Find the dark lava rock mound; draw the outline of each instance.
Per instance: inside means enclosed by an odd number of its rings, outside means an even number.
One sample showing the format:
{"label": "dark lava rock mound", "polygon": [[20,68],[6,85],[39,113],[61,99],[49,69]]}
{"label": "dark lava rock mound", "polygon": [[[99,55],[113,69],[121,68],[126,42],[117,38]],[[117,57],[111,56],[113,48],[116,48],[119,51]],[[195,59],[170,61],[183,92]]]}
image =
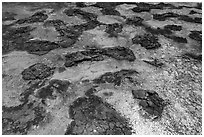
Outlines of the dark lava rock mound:
{"label": "dark lava rock mound", "polygon": [[29,67],[22,71],[22,78],[25,80],[31,80],[42,79],[46,78],[50,76],[54,73],[53,68],[51,68],[48,66],[42,63],[37,63]]}
{"label": "dark lava rock mound", "polygon": [[143,47],[149,50],[150,49],[156,49],[160,47],[161,47],[161,45],[158,41],[158,38],[155,36],[151,34],[148,33],[143,35],[138,35],[133,38],[132,40],[133,44],[139,44]]}
{"label": "dark lava rock mound", "polygon": [[73,102],[73,103],[70,107],[69,112],[70,118],[74,119],[73,120],[70,126],[69,125],[65,134],[68,135],[119,135],[131,135],[131,130],[132,130],[129,126],[125,118],[124,118],[114,109],[107,103],[103,102],[101,98],[96,96],[91,95],[93,96],[79,98]]}
{"label": "dark lava rock mound", "polygon": [[132,93],[134,98],[139,100],[139,106],[141,106],[143,110],[145,110],[146,113],[147,111],[147,115],[143,115],[148,118],[150,116],[155,116],[153,117],[157,118],[161,117],[163,110],[166,104],[165,104],[163,99],[159,97],[158,93],[157,93],[154,91],[152,91],[140,89],[141,90],[133,90]]}

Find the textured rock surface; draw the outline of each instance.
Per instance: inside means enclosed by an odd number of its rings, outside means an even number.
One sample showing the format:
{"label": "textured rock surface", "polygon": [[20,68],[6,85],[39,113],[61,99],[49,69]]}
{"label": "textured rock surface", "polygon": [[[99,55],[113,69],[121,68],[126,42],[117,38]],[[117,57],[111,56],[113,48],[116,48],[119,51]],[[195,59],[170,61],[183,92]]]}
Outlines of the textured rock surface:
{"label": "textured rock surface", "polygon": [[31,2],[27,3],[15,2],[3,2],[2,7],[2,129],[2,135],[202,135],[202,3],[190,2],[94,2]]}

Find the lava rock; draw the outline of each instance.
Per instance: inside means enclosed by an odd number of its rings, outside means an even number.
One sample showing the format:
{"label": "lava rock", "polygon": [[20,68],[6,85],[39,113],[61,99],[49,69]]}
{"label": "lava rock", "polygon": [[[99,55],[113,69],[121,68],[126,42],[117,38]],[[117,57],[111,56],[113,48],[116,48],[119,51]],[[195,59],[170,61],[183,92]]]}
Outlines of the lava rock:
{"label": "lava rock", "polygon": [[44,22],[48,17],[49,16],[45,14],[45,11],[40,11],[35,13],[30,17],[26,18],[17,20],[16,23],[19,24],[29,23]]}
{"label": "lava rock", "polygon": [[188,34],[189,38],[190,38],[199,42],[202,42],[202,32],[200,31],[191,31],[189,35]]}
{"label": "lava rock", "polygon": [[186,15],[180,15],[178,19],[178,20],[182,20],[188,22],[195,23],[202,24],[202,18],[197,17],[193,18]]}
{"label": "lava rock", "polygon": [[70,118],[74,120],[73,121],[68,127],[66,131],[65,135],[94,135],[92,134],[99,135],[130,135],[131,133],[131,129],[128,124],[126,119],[121,116],[107,103],[102,101],[103,100],[99,97],[92,95],[93,96],[85,97],[81,97],[74,101],[72,105],[70,107],[69,112]]}
{"label": "lava rock", "polygon": [[142,23],[144,19],[143,19],[139,17],[136,17],[136,16],[132,18],[127,18],[125,22],[127,25],[141,26],[144,25]]}
{"label": "lava rock", "polygon": [[100,61],[104,60],[104,56],[110,57],[119,60],[123,60],[134,61],[135,59],[134,53],[129,49],[124,47],[115,47],[111,48],[95,49],[89,49],[84,51],[80,51],[72,53],[67,53],[69,54],[65,55],[66,61],[64,65],[66,66],[64,67],[69,67],[76,66],[76,65],[85,61]]}
{"label": "lava rock", "polygon": [[101,13],[104,15],[111,15],[120,16],[120,12],[119,12],[113,8],[111,9],[109,9],[105,8],[101,10]]}
{"label": "lava rock", "polygon": [[106,28],[105,32],[109,34],[109,37],[117,37],[118,33],[122,32],[122,28],[123,28],[122,24],[115,23],[113,24],[108,24],[106,27]]}
{"label": "lava rock", "polygon": [[96,50],[98,51],[94,50],[90,50],[88,51],[84,51],[67,54],[65,57],[66,58],[65,67],[70,67],[75,66],[80,63],[86,61],[100,61],[104,60],[103,56],[101,54],[100,56],[100,51]]}
{"label": "lava rock", "polygon": [[201,14],[193,10],[192,10],[188,13],[192,15],[193,14]]}
{"label": "lava rock", "polygon": [[42,63],[37,63],[33,65],[32,65],[29,67],[23,70],[21,74],[22,74],[22,78],[25,80],[35,80],[37,79],[41,80],[46,78],[50,76],[54,73],[54,68],[51,68],[46,65]]}
{"label": "lava rock", "polygon": [[165,24],[164,29],[175,31],[181,31],[182,30],[182,26],[174,25],[166,25]]}
{"label": "lava rock", "polygon": [[90,96],[94,94],[97,90],[96,89],[92,87],[93,88],[88,89],[85,93],[85,95],[89,97]]}
{"label": "lava rock", "polygon": [[139,106],[141,106],[144,111],[147,112],[148,115],[153,116],[156,118],[157,118],[161,117],[163,110],[166,105],[163,99],[159,97],[158,93],[157,93],[154,91],[140,89],[138,90],[132,90],[133,97],[134,99],[138,99],[139,101]]}
{"label": "lava rock", "polygon": [[33,40],[31,41],[25,42],[24,46],[24,50],[31,54],[42,55],[46,54],[50,51],[55,49],[60,48],[60,45],[56,44],[58,43],[48,41],[40,40]]}
{"label": "lava rock", "polygon": [[164,67],[164,63],[163,63],[157,59],[155,59],[151,61],[147,60],[145,60],[143,61],[153,66],[161,68],[163,65]]}
{"label": "lava rock", "polygon": [[181,43],[185,43],[183,44],[188,43],[187,39],[183,37],[175,36],[167,36],[167,38],[169,38],[173,40],[174,42]]}
{"label": "lava rock", "polygon": [[[45,87],[44,87],[37,91],[37,97],[42,99],[42,101],[43,101],[48,98],[51,99],[56,99],[57,95],[56,94],[60,94],[61,96],[65,96],[66,94],[66,92],[71,83],[69,81],[65,81],[54,79],[52,79],[49,83],[49,85]],[[55,95],[53,95],[53,94],[55,91]]]}
{"label": "lava rock", "polygon": [[188,58],[196,60],[202,62],[202,55],[200,54],[190,53],[186,53],[181,56],[184,58]]}
{"label": "lava rock", "polygon": [[111,57],[117,60],[124,60],[131,61],[129,62],[135,61],[136,58],[132,50],[128,48],[124,47],[123,47],[117,46],[119,47],[104,48],[103,50],[103,54],[109,57]]}
{"label": "lava rock", "polygon": [[138,72],[134,70],[130,70],[122,69],[122,70],[114,72],[108,72],[102,75],[98,78],[93,80],[94,83],[96,84],[109,83],[113,83],[115,85],[120,86],[122,81],[125,77],[131,76],[135,74],[138,74]]}
{"label": "lava rock", "polygon": [[2,21],[5,21],[16,20],[15,17],[17,14],[12,12],[3,12],[2,15]]}
{"label": "lava rock", "polygon": [[43,122],[43,121],[47,115],[45,111],[41,106],[34,102],[30,102],[32,103],[24,103],[23,105],[15,107],[14,109],[13,107],[11,108],[3,107],[2,118],[2,133],[3,135],[7,135],[18,134],[23,135],[27,134],[30,129],[34,126],[38,126],[39,124]]}
{"label": "lava rock", "polygon": [[133,44],[139,44],[143,47],[149,50],[150,49],[156,49],[160,47],[161,47],[161,45],[158,41],[158,38],[155,36],[151,34],[147,33],[148,34],[140,35],[136,35],[132,40]]}
{"label": "lava rock", "polygon": [[153,19],[161,21],[164,21],[168,18],[172,18],[179,17],[179,15],[175,13],[167,12],[169,13],[157,14],[153,14]]}

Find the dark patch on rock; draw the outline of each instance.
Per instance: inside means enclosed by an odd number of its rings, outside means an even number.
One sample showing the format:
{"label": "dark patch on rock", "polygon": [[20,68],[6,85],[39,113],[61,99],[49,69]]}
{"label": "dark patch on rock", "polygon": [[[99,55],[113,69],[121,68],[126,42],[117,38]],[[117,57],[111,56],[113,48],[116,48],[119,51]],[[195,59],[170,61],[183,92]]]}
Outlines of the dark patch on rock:
{"label": "dark patch on rock", "polygon": [[60,45],[56,44],[58,43],[42,40],[34,40],[26,42],[25,41],[24,48],[23,50],[24,50],[31,54],[42,55],[43,55],[49,52],[50,51],[60,47]]}
{"label": "dark patch on rock", "polygon": [[[37,97],[42,99],[42,101],[48,98],[51,99],[56,99],[57,95],[56,94],[61,94],[59,95],[65,96],[66,94],[66,92],[71,83],[69,81],[65,81],[54,79],[50,81],[48,86],[41,88],[37,93]],[[55,96],[53,93],[55,92]]]}
{"label": "dark patch on rock", "polygon": [[15,17],[17,14],[16,14],[12,12],[2,12],[2,21],[5,21],[16,20]]}
{"label": "dark patch on rock", "polygon": [[67,16],[80,16],[88,22],[92,20],[96,20],[97,19],[97,15],[96,15],[92,13],[88,12],[78,9],[65,9],[64,12]]}
{"label": "dark patch on rock", "polygon": [[189,38],[190,38],[199,42],[202,42],[202,32],[200,31],[191,31],[189,35],[188,34]]}
{"label": "dark patch on rock", "polygon": [[186,15],[179,15],[181,16],[177,19],[181,20],[192,23],[197,23],[202,24],[202,18],[197,17],[193,18]]}
{"label": "dark patch on rock", "polygon": [[105,96],[109,96],[108,97],[113,95],[113,92],[103,92],[104,97]]}
{"label": "dark patch on rock", "polygon": [[166,105],[163,99],[159,97],[158,93],[154,92],[156,91],[152,91],[140,89],[138,90],[134,90],[132,91],[133,97],[134,99],[138,99],[139,101],[139,106],[141,106],[143,110],[145,110],[146,111],[148,115],[156,117],[153,119],[161,117],[163,110]]}
{"label": "dark patch on rock", "polygon": [[134,70],[130,70],[122,69],[122,70],[114,72],[108,72],[102,75],[98,78],[93,80],[93,83],[97,84],[108,83],[112,83],[117,86],[120,86],[123,79],[126,77],[133,75],[138,74],[138,72]]}
{"label": "dark patch on rock", "polygon": [[27,18],[17,20],[16,23],[19,24],[29,23],[44,22],[48,17],[49,16],[45,14],[45,11],[39,11],[35,13],[31,16]]}
{"label": "dark patch on rock", "polygon": [[154,35],[148,33],[143,35],[138,35],[133,38],[132,40],[133,44],[139,44],[143,47],[149,50],[152,49],[156,49],[160,47],[161,47],[161,45],[158,41],[158,38]]}
{"label": "dark patch on rock", "polygon": [[4,135],[15,134],[19,134],[23,135],[27,134],[30,129],[34,126],[38,126],[41,122],[42,123],[46,116],[46,114],[45,110],[34,102],[30,103],[29,103],[18,106],[14,109],[5,107],[3,107],[2,120],[2,134]]}
{"label": "dark patch on rock", "polygon": [[101,50],[103,50],[103,54],[109,57],[111,57],[117,60],[124,60],[131,61],[135,61],[136,58],[132,50],[128,48],[124,47],[122,47],[118,46],[118,47],[105,48]]}
{"label": "dark patch on rock", "polygon": [[64,67],[59,67],[58,70],[59,73],[61,73],[65,71],[67,69]]}
{"label": "dark patch on rock", "polygon": [[141,26],[142,26],[142,23],[144,19],[143,19],[139,17],[136,17],[136,16],[132,18],[127,18],[125,22],[127,25]]}
{"label": "dark patch on rock", "polygon": [[132,11],[137,13],[144,12],[150,12],[151,9],[150,4],[146,3],[137,3],[137,7],[134,7],[132,10]]}
{"label": "dark patch on rock", "polygon": [[66,61],[64,65],[66,66],[64,67],[69,67],[76,66],[76,65],[85,61],[100,61],[104,60],[104,56],[110,57],[119,60],[123,60],[134,61],[135,59],[134,53],[129,49],[124,47],[115,47],[111,48],[95,49],[88,49],[84,51],[80,51],[72,53],[67,53],[69,54],[65,55]]}
{"label": "dark patch on rock", "polygon": [[69,67],[76,66],[76,65],[85,61],[100,61],[104,60],[103,56],[101,54],[100,56],[100,51],[96,50],[91,50],[87,51],[81,51],[80,53],[80,51],[68,54],[65,56],[66,60],[65,65],[64,63],[65,67]]}
{"label": "dark patch on rock", "polygon": [[161,21],[164,21],[169,18],[177,18],[178,20],[182,20],[187,22],[196,23],[202,24],[202,18],[197,17],[193,18],[186,15],[180,15],[176,13],[168,12],[169,13],[157,14],[153,14],[153,19]]}
{"label": "dark patch on rock", "polygon": [[183,37],[175,36],[166,36],[166,37],[171,39],[175,42],[180,43],[185,43],[183,44],[188,43],[187,39]]}
{"label": "dark patch on rock", "polygon": [[28,88],[20,94],[20,99],[18,99],[22,102],[26,102],[24,103],[28,102],[29,96],[33,94],[35,90],[36,90],[45,85],[45,80],[38,80],[36,81],[30,81],[29,84],[30,85],[29,88]]}
{"label": "dark patch on rock", "polygon": [[161,2],[157,4],[153,4],[142,2],[138,2],[140,3],[134,3],[138,6],[132,9],[132,10],[137,13],[146,12],[150,12],[151,9],[161,9],[162,10],[166,8],[177,8],[171,4],[167,3],[165,3]]}
{"label": "dark patch on rock", "polygon": [[109,9],[105,8],[101,10],[102,14],[105,15],[113,15],[120,16],[120,14],[117,10],[113,9]]}
{"label": "dark patch on rock", "polygon": [[182,26],[176,25],[166,25],[165,24],[164,29],[175,31],[181,31],[182,30]]}
{"label": "dark patch on rock", "polygon": [[189,58],[202,62],[202,55],[200,54],[196,55],[198,54],[190,53],[186,53],[181,56],[184,58]]}
{"label": "dark patch on rock", "polygon": [[180,16],[178,14],[169,12],[168,13],[158,14],[153,14],[153,19],[161,21],[164,21],[168,18],[174,18]]}
{"label": "dark patch on rock", "polygon": [[79,8],[87,7],[87,5],[83,2],[76,2],[75,5],[76,3],[76,7],[81,7]]}
{"label": "dark patch on rock", "polygon": [[157,59],[155,59],[151,61],[147,60],[142,60],[145,62],[153,66],[158,67],[160,68],[164,66],[164,63],[163,63]]}
{"label": "dark patch on rock", "polygon": [[99,97],[95,96],[91,95],[93,96],[79,98],[73,102],[74,103],[70,106],[69,113],[70,117],[74,120],[69,126],[66,131],[65,135],[95,135],[130,135],[132,130],[129,126],[126,119],[121,116],[119,116],[121,115],[107,103],[102,101],[103,100]]}
{"label": "dark patch on rock", "polygon": [[192,10],[188,13],[192,15],[193,14],[202,14],[193,10]]}
{"label": "dark patch on rock", "polygon": [[30,33],[30,32],[34,30],[36,28],[29,27],[29,26],[17,28],[12,28],[9,26],[4,26],[3,24],[2,29],[2,33],[3,31],[2,35],[3,33],[2,40],[3,44],[2,51],[3,54],[6,54],[15,50],[24,50],[24,42],[29,40],[31,38]]}
{"label": "dark patch on rock", "polygon": [[93,88],[88,89],[85,93],[85,95],[89,97],[90,96],[97,92],[97,90],[96,89],[92,87]]}
{"label": "dark patch on rock", "polygon": [[197,3],[197,6],[195,8],[202,10],[202,3]]}
{"label": "dark patch on rock", "polygon": [[123,28],[122,24],[114,23],[115,24],[110,24],[106,25],[106,28],[105,32],[109,34],[109,37],[117,37],[118,35],[118,33],[122,32],[122,28]]}
{"label": "dark patch on rock", "polygon": [[22,78],[25,80],[35,80],[37,79],[41,80],[46,78],[52,75],[54,73],[53,69],[55,68],[52,68],[42,63],[37,63],[33,65],[32,65],[24,70],[23,70],[21,74],[22,74]]}

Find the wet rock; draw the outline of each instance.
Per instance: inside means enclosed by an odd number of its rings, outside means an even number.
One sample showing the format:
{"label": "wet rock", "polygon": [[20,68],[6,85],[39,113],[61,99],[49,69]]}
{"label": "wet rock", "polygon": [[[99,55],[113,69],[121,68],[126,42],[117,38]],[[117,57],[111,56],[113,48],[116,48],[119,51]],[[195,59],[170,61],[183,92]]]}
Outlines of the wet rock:
{"label": "wet rock", "polygon": [[153,116],[155,118],[153,119],[161,117],[163,110],[166,105],[163,99],[159,97],[158,93],[154,92],[156,91],[152,91],[140,89],[138,90],[134,90],[132,91],[133,97],[134,99],[138,99],[139,101],[139,106],[141,106],[144,111],[147,112],[147,115],[143,115],[147,118],[149,117],[150,118],[149,116]]}
{"label": "wet rock", "polygon": [[120,14],[117,10],[113,9],[109,9],[105,8],[101,10],[102,14],[105,15],[111,15],[120,16]]}
{"label": "wet rock", "polygon": [[24,91],[20,94],[20,98],[19,99],[20,101],[25,103],[29,101],[28,98],[29,100],[29,96],[34,94],[34,91],[40,88],[45,85],[45,81],[47,80],[37,80],[35,81],[31,81],[27,84],[29,84],[29,87]]}
{"label": "wet rock", "polygon": [[192,59],[202,62],[202,55],[200,54],[190,53],[186,53],[181,56],[184,58]]}
{"label": "wet rock", "polygon": [[44,87],[37,91],[37,95],[36,95],[37,97],[42,99],[42,101],[48,98],[51,99],[56,99],[57,95],[58,94],[62,96],[65,96],[66,94],[66,92],[71,83],[68,81],[66,81],[54,79],[50,81],[48,86]]}
{"label": "wet rock", "polygon": [[34,102],[30,102],[32,103],[27,103],[20,106],[14,107],[16,108],[11,108],[3,107],[2,118],[2,133],[3,135],[7,135],[18,134],[23,135],[27,134],[31,127],[36,126],[37,126],[42,123],[47,115],[45,111],[41,106]]}
{"label": "wet rock", "polygon": [[23,70],[21,74],[22,74],[22,78],[25,80],[34,80],[38,79],[41,80],[46,78],[50,76],[54,73],[54,68],[52,68],[42,63],[37,63],[33,65],[32,65],[24,70]]}
{"label": "wet rock", "polygon": [[201,14],[197,12],[193,10],[192,9],[189,13],[190,15],[195,14]]}
{"label": "wet rock", "polygon": [[93,80],[94,83],[97,84],[108,83],[112,83],[117,86],[120,86],[122,81],[125,77],[131,76],[137,74],[138,74],[138,72],[134,70],[130,70],[122,69],[122,70],[114,72],[108,72],[102,75],[98,78]]}
{"label": "wet rock", "polygon": [[166,37],[171,39],[175,42],[180,43],[188,43],[187,39],[183,37],[175,36],[166,36]]}
{"label": "wet rock", "polygon": [[150,4],[146,3],[137,3],[137,7],[133,8],[132,11],[137,13],[144,12],[150,12],[151,9]]}
{"label": "wet rock", "polygon": [[39,55],[43,55],[47,53],[52,50],[56,49],[60,47],[60,45],[56,44],[58,43],[42,40],[34,40],[26,42],[25,41],[24,47],[23,51],[24,50],[29,52],[27,53]]}
{"label": "wet rock", "polygon": [[153,14],[153,19],[161,21],[164,21],[168,18],[174,18],[180,16],[178,14],[169,12],[168,13],[158,14]]}
{"label": "wet rock", "polygon": [[2,34],[2,39],[3,45],[2,50],[3,54],[6,54],[15,50],[24,50],[24,45],[25,41],[28,41],[30,37],[30,32],[34,30],[36,28],[28,27],[30,26],[16,28],[12,28],[9,26],[4,26],[3,24],[2,28],[3,36]]}
{"label": "wet rock", "polygon": [[164,67],[164,63],[163,63],[157,59],[152,59],[154,60],[142,60],[145,62],[153,66],[161,68],[163,65]]}
{"label": "wet rock", "polygon": [[26,18],[17,20],[16,23],[19,24],[29,23],[44,22],[48,17],[48,15],[46,15],[45,11],[40,11],[35,13],[30,17]]}
{"label": "wet rock", "polygon": [[181,20],[192,23],[197,23],[202,24],[202,18],[197,17],[193,18],[186,15],[180,15],[178,19]]}
{"label": "wet rock", "polygon": [[92,134],[99,135],[130,135],[131,133],[131,129],[128,124],[125,118],[124,118],[117,113],[108,103],[104,102],[103,102],[101,98],[96,96],[91,96],[87,97],[83,97],[79,98],[73,102],[74,103],[70,106],[69,113],[71,119],[72,117],[73,121],[69,126],[65,134],[68,135],[94,135]]}
{"label": "wet rock", "polygon": [[113,24],[108,24],[106,27],[106,28],[105,32],[109,34],[109,37],[117,37],[118,35],[118,33],[122,32],[122,28],[123,28],[122,24],[115,23]]}
{"label": "wet rock", "polygon": [[87,7],[87,5],[83,2],[77,2],[75,3],[77,7],[84,8],[82,7]]}
{"label": "wet rock", "polygon": [[103,56],[99,53],[102,51],[98,50],[87,50],[89,51],[84,51],[67,54],[65,57],[66,58],[65,67],[69,67],[76,66],[76,65],[85,61],[100,61],[104,60]]}
{"label": "wet rock", "polygon": [[135,17],[131,18],[127,18],[125,22],[127,25],[141,26],[144,25],[142,23],[144,19],[143,19],[139,17]]}
{"label": "wet rock", "polygon": [[151,34],[147,33],[148,34],[140,35],[136,35],[132,40],[133,44],[139,44],[143,47],[149,50],[150,49],[156,49],[160,47],[161,47],[161,45],[158,41],[158,38],[155,36]]}
{"label": "wet rock", "polygon": [[117,46],[119,47],[104,48],[103,50],[103,54],[109,57],[111,57],[117,60],[124,60],[131,61],[135,61],[136,58],[132,50],[128,48],[124,47]]}
{"label": "wet rock", "polygon": [[182,30],[182,26],[176,25],[166,25],[165,24],[164,29],[166,29],[174,31],[181,31]]}
{"label": "wet rock", "polygon": [[16,14],[12,12],[3,12],[2,15],[2,21],[5,21],[16,20],[15,17],[17,14]]}
{"label": "wet rock", "polygon": [[93,88],[88,89],[85,93],[86,96],[88,97],[92,95],[98,91],[96,89],[92,87]]}
{"label": "wet rock", "polygon": [[199,42],[202,42],[202,32],[200,31],[191,31],[189,35],[188,34],[189,38],[190,38]]}
{"label": "wet rock", "polygon": [[115,47],[111,48],[95,49],[89,49],[84,51],[80,51],[72,53],[67,53],[69,54],[65,55],[66,61],[64,65],[66,66],[64,67],[69,67],[76,66],[76,65],[85,61],[100,61],[104,60],[104,56],[110,57],[119,60],[123,60],[134,61],[135,59],[134,53],[129,49],[124,47]]}
{"label": "wet rock", "polygon": [[193,18],[186,15],[180,15],[175,13],[169,12],[168,13],[158,14],[153,14],[153,19],[161,21],[164,21],[169,18],[178,18],[176,19],[180,20],[193,23],[197,23],[202,24],[202,18],[197,17]]}

